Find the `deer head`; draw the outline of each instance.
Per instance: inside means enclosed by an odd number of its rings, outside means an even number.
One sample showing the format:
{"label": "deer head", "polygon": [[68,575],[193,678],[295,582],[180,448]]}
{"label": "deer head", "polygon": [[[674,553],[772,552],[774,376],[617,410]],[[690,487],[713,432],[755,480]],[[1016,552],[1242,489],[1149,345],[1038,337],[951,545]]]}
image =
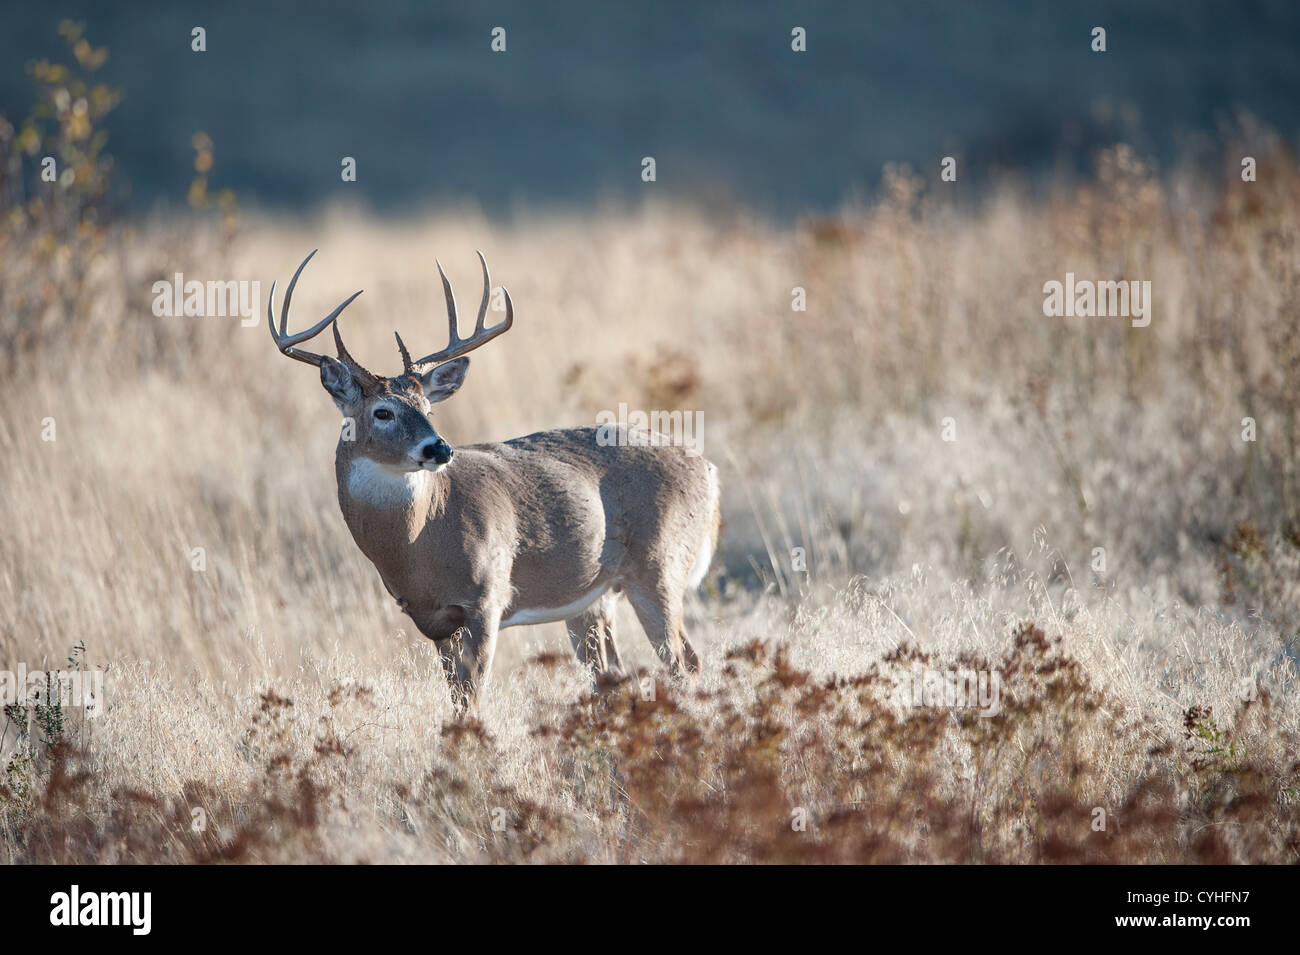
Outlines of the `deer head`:
{"label": "deer head", "polygon": [[[300,273],[316,252],[311,252],[294,273],[284,295],[278,333],[273,316],[274,282],[268,300],[268,327],[281,354],[320,367],[321,382],[344,416],[355,423],[353,451],[392,471],[440,470],[450,462],[455,452],[436,431],[429,417],[431,405],[449,398],[463,383],[469,364],[467,353],[509,330],[513,323],[513,307],[508,291],[502,288],[507,314],[500,324],[484,327],[491,291],[490,274],[482,252],[478,253],[483,270],[484,288],[474,332],[466,339],[459,336],[456,304],[453,290],[441,265],[437,263],[446,298],[450,341],[445,348],[413,361],[399,333],[394,333],[403,364],[401,374],[386,378],[369,372],[349,354],[338,327],[338,316],[361,292],[356,292],[310,329],[290,335],[287,329],[291,297]],[[319,333],[331,325],[338,358],[316,354],[296,347]]]}

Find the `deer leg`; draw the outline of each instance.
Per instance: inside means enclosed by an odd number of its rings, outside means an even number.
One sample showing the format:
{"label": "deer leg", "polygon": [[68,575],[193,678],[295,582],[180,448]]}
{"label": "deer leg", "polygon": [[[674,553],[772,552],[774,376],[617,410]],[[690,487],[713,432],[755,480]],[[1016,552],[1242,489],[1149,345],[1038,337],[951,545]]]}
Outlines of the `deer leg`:
{"label": "deer leg", "polygon": [[669,667],[674,674],[691,673],[697,672],[699,668],[698,656],[686,637],[682,623],[682,599],[680,595],[674,599],[662,588],[647,588],[629,583],[626,587],[629,599],[645,632],[660,660]]}
{"label": "deer leg", "polygon": [[461,627],[449,638],[438,642],[438,648],[452,694],[453,703],[459,715],[477,716],[482,691],[489,677],[497,639],[497,615],[477,610],[467,610]]}
{"label": "deer leg", "polygon": [[461,635],[459,631],[451,637],[437,641],[436,645],[443,668],[447,684],[452,696],[453,708],[458,713],[462,712],[464,707],[464,701],[458,680],[458,674],[461,654],[463,651]]}
{"label": "deer leg", "polygon": [[594,673],[621,674],[622,669],[614,634],[614,611],[617,599],[617,594],[606,593],[581,615],[566,619],[566,628],[578,662]]}
{"label": "deer leg", "polygon": [[698,656],[692,644],[689,640],[684,627],[679,618],[679,633],[681,644],[684,666],[688,673],[694,674],[700,672],[700,664]]}
{"label": "deer leg", "polygon": [[614,601],[610,606],[606,618],[606,623],[602,629],[606,666],[606,671],[611,674],[622,675],[623,669],[615,638]]}

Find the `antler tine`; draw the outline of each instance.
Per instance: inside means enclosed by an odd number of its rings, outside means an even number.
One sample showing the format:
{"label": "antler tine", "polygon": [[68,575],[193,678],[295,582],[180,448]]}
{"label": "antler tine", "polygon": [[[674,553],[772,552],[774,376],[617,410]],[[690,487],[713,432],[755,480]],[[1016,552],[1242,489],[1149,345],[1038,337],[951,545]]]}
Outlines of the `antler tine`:
{"label": "antler tine", "polygon": [[491,295],[490,275],[485,258],[480,250],[478,254],[484,272],[484,290],[474,331],[468,339],[459,337],[456,303],[451,285],[440,263],[436,262],[443,286],[447,305],[449,333],[447,346],[443,349],[412,362],[411,366],[444,362],[468,353],[510,329],[513,324],[513,306],[507,289],[502,288],[506,304],[506,315],[502,322],[489,328],[485,328],[485,319]]}
{"label": "antler tine", "polygon": [[323,319],[307,330],[291,335],[287,334],[288,315],[291,298],[299,276],[307,263],[315,255],[317,250],[313,250],[299,265],[286,289],[281,311],[280,323],[278,333],[275,325],[273,304],[274,300],[275,282],[273,282],[267,302],[268,326],[272,337],[278,349],[282,354],[300,361],[319,366],[323,359],[319,355],[293,346],[314,337],[336,320],[339,315],[363,290],[359,290],[345,300]]}
{"label": "antler tine", "polygon": [[456,345],[460,342],[458,331],[458,318],[456,302],[452,287],[439,260],[435,259],[436,264],[444,290],[448,315],[449,335],[449,347]]}
{"label": "antler tine", "polygon": [[404,374],[412,371],[413,367],[409,353],[399,333],[395,332],[395,337],[403,363]]}
{"label": "antler tine", "polygon": [[280,330],[280,337],[284,336],[287,330],[288,314],[292,295],[298,279],[306,265],[319,249],[313,249],[311,253],[303,260],[295,271],[287,287],[281,309]]}
{"label": "antler tine", "polygon": [[489,271],[485,258],[480,250],[476,250],[482,266],[484,278],[484,290],[477,316],[476,323],[475,335],[481,334],[484,330],[485,318],[490,298],[491,287]]}

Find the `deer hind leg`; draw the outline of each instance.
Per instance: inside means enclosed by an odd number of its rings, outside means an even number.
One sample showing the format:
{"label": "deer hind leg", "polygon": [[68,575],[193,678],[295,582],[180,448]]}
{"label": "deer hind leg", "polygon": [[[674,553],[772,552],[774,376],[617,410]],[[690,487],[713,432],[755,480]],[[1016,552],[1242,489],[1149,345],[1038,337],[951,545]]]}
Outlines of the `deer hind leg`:
{"label": "deer hind leg", "polygon": [[626,587],[629,599],[645,632],[661,662],[669,666],[674,674],[695,673],[699,671],[699,659],[685,632],[683,624],[683,592],[678,588],[648,587],[629,583]]}
{"label": "deer hind leg", "polygon": [[622,667],[615,640],[615,611],[618,595],[612,591],[604,594],[589,608],[580,615],[565,620],[566,628],[579,664],[597,673],[622,674]]}

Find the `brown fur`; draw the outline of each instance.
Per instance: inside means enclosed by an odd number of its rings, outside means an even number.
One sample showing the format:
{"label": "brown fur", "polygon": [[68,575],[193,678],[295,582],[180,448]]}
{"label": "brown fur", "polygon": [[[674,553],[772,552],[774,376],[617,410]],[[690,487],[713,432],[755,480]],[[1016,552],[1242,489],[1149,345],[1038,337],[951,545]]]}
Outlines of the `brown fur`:
{"label": "brown fur", "polygon": [[[580,661],[602,671],[620,669],[613,633],[613,609],[619,593],[626,593],[659,657],[677,672],[699,670],[699,660],[682,627],[682,605],[694,565],[718,527],[717,477],[713,465],[681,448],[649,444],[649,434],[618,427],[611,443],[608,429],[586,428],[546,431],[500,443],[471,445],[454,452],[430,423],[431,404],[448,399],[462,384],[470,363],[466,353],[510,329],[514,311],[505,288],[506,319],[488,329],[484,323],[492,285],[482,253],[484,291],[473,335],[460,338],[452,287],[439,266],[448,307],[449,345],[414,362],[398,335],[404,373],[392,378],[377,377],[354,361],[343,343],[336,318],[358,292],[310,329],[291,335],[287,330],[289,301],[307,256],[286,288],[278,332],[268,297],[268,326],[282,354],[319,366],[322,384],[346,418],[335,455],[339,504],[355,542],[377,569],[387,589],[424,635],[436,641],[456,703],[474,710],[491,667],[499,628],[564,619]],[[339,358],[314,354],[297,346],[329,325]]]}
{"label": "brown fur", "polygon": [[[490,668],[497,631],[516,611],[565,608],[603,587],[605,594],[566,620],[580,660],[601,670],[620,668],[613,637],[613,605],[620,591],[626,592],[659,657],[676,671],[697,671],[700,663],[681,626],[682,603],[693,561],[706,538],[716,539],[719,517],[708,462],[677,447],[627,446],[628,432],[621,432],[622,446],[601,446],[594,427],[541,432],[505,442],[465,446],[442,471],[415,471],[410,499],[379,503],[349,488],[354,462],[366,458],[366,468],[402,467],[410,448],[439,437],[427,417],[428,403],[417,379],[405,376],[372,382],[342,409],[358,422],[354,440],[340,440],[335,457],[340,506],[353,537],[421,632],[438,642],[458,699],[473,705]],[[394,409],[396,420],[383,431],[374,424],[373,410],[381,405]],[[592,630],[601,636],[592,650],[587,645]]]}

